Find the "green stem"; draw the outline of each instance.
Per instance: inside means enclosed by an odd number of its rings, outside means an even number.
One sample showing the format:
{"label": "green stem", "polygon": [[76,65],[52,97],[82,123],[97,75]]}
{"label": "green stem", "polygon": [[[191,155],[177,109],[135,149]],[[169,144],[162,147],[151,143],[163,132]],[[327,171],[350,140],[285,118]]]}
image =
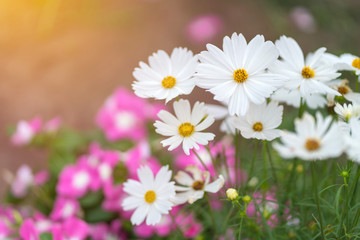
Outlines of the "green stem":
{"label": "green stem", "polygon": [[248,185],[249,182],[253,174],[253,173],[255,162],[257,151],[258,146],[258,142],[259,142],[257,138],[255,141],[255,144],[254,149],[251,161],[251,164],[248,177],[246,183],[245,188],[245,192],[246,192]]}
{"label": "green stem", "polygon": [[240,176],[239,177],[240,160],[240,150],[239,141],[240,135],[238,130],[236,128],[235,133],[235,146],[236,150],[235,159],[235,185],[237,185],[240,181],[239,182]]}
{"label": "green stem", "polygon": [[312,162],[311,163],[312,176],[313,182],[313,187],[317,209],[319,217],[319,221],[321,234],[323,240],[327,239],[324,233],[323,226],[323,221],[320,207],[320,203],[318,191],[318,185],[316,176],[315,163],[314,161]]}
{"label": "green stem", "polygon": [[356,83],[355,92],[358,92],[359,90],[359,79],[355,72],[354,73],[356,79]]}
{"label": "green stem", "polygon": [[209,209],[209,214],[214,228],[215,234],[216,236],[217,234],[217,227],[213,213],[213,212],[210,201],[206,193],[205,192],[205,197],[207,201]]}
{"label": "green stem", "polygon": [[205,170],[209,172],[209,170],[205,163],[204,162],[194,149],[192,149],[192,151],[196,156],[199,160],[203,166]]}
{"label": "green stem", "polygon": [[234,208],[234,206],[233,204],[231,208],[228,213],[229,214],[227,214],[221,229],[222,232],[226,231],[225,230],[225,228],[230,218]]}
{"label": "green stem", "polygon": [[183,237],[184,239],[184,235],[181,229],[177,223],[176,220],[175,216],[170,212],[169,213],[169,214],[173,223],[175,226],[178,232],[182,239]]}
{"label": "green stem", "polygon": [[277,178],[276,173],[272,159],[271,153],[270,152],[270,148],[265,139],[264,141],[264,145],[266,149],[271,169],[275,184],[275,185],[278,189],[278,182]]}
{"label": "green stem", "polygon": [[242,226],[243,221],[244,217],[245,216],[241,216],[241,219],[239,227],[239,233],[238,240],[241,240]]}

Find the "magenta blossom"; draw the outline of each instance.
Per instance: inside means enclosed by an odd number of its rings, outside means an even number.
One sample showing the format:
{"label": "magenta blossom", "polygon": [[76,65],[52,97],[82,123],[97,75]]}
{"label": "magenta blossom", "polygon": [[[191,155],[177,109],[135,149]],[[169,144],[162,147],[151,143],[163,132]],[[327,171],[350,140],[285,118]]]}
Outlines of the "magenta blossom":
{"label": "magenta blossom", "polygon": [[127,238],[126,234],[122,231],[122,225],[120,221],[119,220],[115,220],[109,225],[105,223],[99,223],[91,227],[90,232],[91,239],[96,240],[119,239],[123,240],[127,239]]}
{"label": "magenta blossom", "polygon": [[72,239],[81,240],[85,240],[88,235],[89,231],[89,227],[85,221],[75,218],[68,218],[66,221],[61,224],[57,224],[53,226],[51,233],[53,234],[53,240],[65,240]]}
{"label": "magenta blossom", "polygon": [[74,217],[78,211],[80,207],[80,206],[77,200],[75,199],[70,198],[66,198],[59,196],[56,200],[54,204],[54,206],[51,215],[50,214],[51,219],[56,220],[63,220],[72,217]]}
{"label": "magenta blossom", "polygon": [[221,31],[223,27],[223,23],[221,18],[217,16],[212,14],[207,14],[209,15],[202,15],[195,18],[189,23],[186,29],[186,32],[188,36],[193,42],[200,43],[208,42],[209,41],[218,35]]}
{"label": "magenta blossom", "polygon": [[36,228],[35,224],[33,220],[29,218],[30,219],[26,219],[22,224],[19,231],[20,235],[23,240],[40,240],[39,235],[39,233]]}
{"label": "magenta blossom", "polygon": [[42,121],[40,117],[35,117],[35,118],[28,122],[23,120],[18,122],[15,132],[13,133],[11,137],[11,141],[14,145],[19,146],[21,146],[29,144],[37,133],[41,130],[42,125]]}
{"label": "magenta blossom", "polygon": [[128,138],[134,140],[139,140],[145,137],[146,133],[145,124],[146,114],[147,116],[146,107],[146,103],[143,99],[136,96],[134,94],[123,88],[118,88],[112,96],[109,97],[98,113],[96,119],[97,125],[104,131],[106,136],[108,140],[113,141]]}

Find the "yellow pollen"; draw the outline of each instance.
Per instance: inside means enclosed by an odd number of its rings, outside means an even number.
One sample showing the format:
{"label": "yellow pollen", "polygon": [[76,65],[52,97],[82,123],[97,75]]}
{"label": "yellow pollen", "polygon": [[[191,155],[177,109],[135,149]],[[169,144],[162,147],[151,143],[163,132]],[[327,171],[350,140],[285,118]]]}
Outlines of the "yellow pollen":
{"label": "yellow pollen", "polygon": [[258,132],[262,131],[263,127],[262,123],[260,122],[256,122],[255,124],[254,122],[253,129],[253,130]]}
{"label": "yellow pollen", "polygon": [[149,203],[153,203],[155,201],[156,197],[156,193],[154,191],[150,190],[146,192],[144,197],[146,202]]}
{"label": "yellow pollen", "polygon": [[339,86],[338,88],[338,92],[343,95],[347,94],[349,91],[349,87],[348,87],[344,85],[343,86]]}
{"label": "yellow pollen", "polygon": [[314,138],[310,138],[306,140],[305,147],[307,150],[311,152],[319,149],[320,147],[320,141],[318,139]]}
{"label": "yellow pollen", "polygon": [[313,78],[315,75],[315,71],[311,68],[307,66],[305,66],[302,70],[301,75],[302,73],[303,78],[309,79],[307,78]]}
{"label": "yellow pollen", "polygon": [[245,69],[238,69],[234,71],[233,76],[234,80],[238,83],[242,83],[246,81],[248,77],[248,74]]}
{"label": "yellow pollen", "polygon": [[195,128],[191,123],[187,122],[184,122],[186,123],[182,123],[179,127],[178,130],[181,136],[186,137],[187,137],[193,134]]}
{"label": "yellow pollen", "polygon": [[165,88],[172,88],[174,87],[176,83],[176,79],[175,78],[171,76],[168,76],[164,78],[161,83],[163,84],[161,85]]}
{"label": "yellow pollen", "polygon": [[352,66],[356,68],[360,69],[360,58],[355,58],[352,63]]}
{"label": "yellow pollen", "polygon": [[193,189],[196,190],[202,190],[204,187],[204,182],[200,180],[198,180],[194,182],[192,186]]}

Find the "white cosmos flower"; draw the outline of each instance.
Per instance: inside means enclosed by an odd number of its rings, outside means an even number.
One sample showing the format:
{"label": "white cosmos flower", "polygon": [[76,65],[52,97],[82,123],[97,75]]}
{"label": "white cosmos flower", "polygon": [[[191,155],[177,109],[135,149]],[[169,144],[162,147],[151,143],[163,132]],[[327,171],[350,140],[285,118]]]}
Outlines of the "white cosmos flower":
{"label": "white cosmos flower", "polygon": [[[346,100],[351,102],[354,103],[359,103],[360,105],[360,93],[353,92],[351,88],[348,85],[349,81],[346,79],[338,79],[328,82],[328,86],[338,91]],[[334,95],[328,94],[327,98],[330,99],[334,99],[335,97]]]}
{"label": "white cosmos flower", "polygon": [[335,104],[334,110],[343,121],[348,122],[353,118],[358,118],[360,114],[360,105],[354,104],[356,105],[350,104],[345,104],[342,106],[341,104],[337,103]]}
{"label": "white cosmos flower", "polygon": [[199,54],[200,63],[197,68],[196,81],[197,86],[207,89],[213,94],[216,100],[227,103],[230,115],[245,115],[248,110],[250,102],[257,104],[262,104],[269,95],[284,83],[283,77],[268,73],[264,70],[278,58],[279,54],[273,43],[269,41],[265,41],[263,35],[256,35],[248,44],[243,35],[234,33],[230,38],[227,36],[223,39],[223,51],[211,44],[207,44],[207,51],[204,51]]}
{"label": "white cosmos flower", "polygon": [[187,173],[183,171],[179,171],[174,178],[176,182],[184,186],[175,186],[177,193],[173,201],[177,204],[182,204],[186,202],[191,204],[197,200],[203,198],[205,192],[215,193],[219,191],[223,187],[224,183],[224,179],[222,175],[219,176],[219,178],[211,183],[209,183],[210,179],[210,173],[207,171],[202,172],[197,166],[188,165],[185,170],[193,175],[191,176]]}
{"label": "white cosmos flower", "polygon": [[210,126],[214,122],[214,118],[206,113],[204,103],[196,102],[192,111],[188,100],[179,99],[179,101],[175,101],[173,105],[176,117],[165,110],[161,110],[158,114],[158,117],[163,121],[156,121],[154,125],[156,128],[156,132],[162,135],[171,137],[161,142],[164,147],[169,146],[168,150],[171,151],[176,148],[181,144],[186,155],[190,155],[189,150],[194,148],[198,150],[200,145],[207,145],[209,141],[213,140],[215,136],[213,133],[205,133],[200,131],[202,131]]}
{"label": "white cosmos flower", "polygon": [[286,89],[284,88],[280,88],[272,94],[270,98],[273,100],[286,103],[286,104],[294,107],[299,108],[300,106],[301,96],[309,108],[313,109],[320,108],[325,106],[327,102],[323,95],[315,93],[311,94],[308,94],[302,97],[298,88],[291,90]]}
{"label": "white cosmos flower", "polygon": [[340,55],[339,62],[335,65],[339,68],[337,69],[344,70],[353,71],[357,74],[355,75],[360,75],[360,58],[354,55],[347,53]]}
{"label": "white cosmos flower", "polygon": [[324,63],[323,58],[326,48],[321,48],[313,53],[308,54],[305,59],[301,49],[297,42],[293,39],[285,36],[283,36],[274,43],[280,52],[280,56],[282,60],[276,61],[273,65],[269,67],[269,71],[284,76],[289,81],[283,86],[286,88],[291,90],[299,88],[302,97],[313,93],[320,93],[324,94],[329,93],[336,95],[340,95],[340,94],[326,85],[325,83],[336,78],[340,75],[334,67],[332,62],[328,64]]}
{"label": "white cosmos flower", "polygon": [[316,123],[313,116],[307,113],[304,113],[303,118],[295,120],[295,133],[283,131],[281,138],[282,144],[276,143],[274,144],[274,148],[278,151],[281,156],[285,158],[292,158],[297,157],[303,160],[320,160],[332,157],[337,157],[341,155],[344,149],[342,135],[340,130],[337,124],[331,124],[332,117],[330,115],[324,119],[318,111],[316,114]]}
{"label": "white cosmos flower", "polygon": [[166,99],[167,102],[181,94],[190,94],[195,86],[193,76],[198,63],[197,57],[193,55],[193,53],[185,48],[175,48],[170,57],[165,51],[161,50],[149,57],[149,66],[143,62],[139,63],[140,68],[135,68],[133,75],[136,79],[132,85],[136,95],[145,98]]}
{"label": "white cosmos flower", "polygon": [[282,120],[283,110],[283,106],[279,106],[277,102],[270,102],[268,105],[265,101],[264,103],[259,105],[251,104],[248,113],[244,116],[238,117],[234,117],[232,123],[234,127],[240,130],[242,136],[247,139],[252,138],[263,140],[268,140],[270,141],[280,136],[282,130],[275,129],[281,124]]}
{"label": "white cosmos flower", "polygon": [[131,217],[131,221],[133,225],[139,225],[146,219],[146,225],[154,225],[160,222],[162,214],[168,214],[174,204],[170,201],[175,195],[175,188],[173,180],[170,182],[172,171],[168,170],[168,166],[163,166],[156,175],[155,178],[151,169],[147,166],[141,166],[137,171],[138,177],[140,181],[129,179],[124,184],[124,191],[131,196],[126,197],[122,203],[124,210],[135,210]]}
{"label": "white cosmos flower", "polygon": [[359,119],[354,119],[356,118],[352,119],[351,119],[349,123],[350,129],[351,134],[350,135],[346,137],[346,143],[347,145],[346,152],[349,157],[350,158],[354,161],[360,163],[360,123]]}

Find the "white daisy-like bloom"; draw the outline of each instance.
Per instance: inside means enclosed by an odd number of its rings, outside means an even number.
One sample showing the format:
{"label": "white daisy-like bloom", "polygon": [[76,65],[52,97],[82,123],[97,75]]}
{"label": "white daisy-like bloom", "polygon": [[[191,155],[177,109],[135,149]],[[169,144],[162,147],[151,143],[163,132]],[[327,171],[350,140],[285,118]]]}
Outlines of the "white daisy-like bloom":
{"label": "white daisy-like bloom", "polygon": [[231,122],[232,116],[230,116],[227,106],[218,105],[210,104],[205,104],[208,115],[209,114],[213,116],[215,120],[222,120],[221,124],[220,125],[220,131],[224,132],[231,135],[235,135],[235,129],[232,125]]}
{"label": "white daisy-like bloom", "polygon": [[360,105],[354,104],[356,105],[350,104],[346,104],[342,105],[338,103],[337,102],[334,108],[335,114],[336,112],[342,121],[348,122],[353,118],[358,118],[360,115]]}
{"label": "white daisy-like bloom", "polygon": [[337,73],[337,69],[333,67],[333,63],[326,64],[322,58],[327,48],[321,48],[313,53],[308,54],[305,60],[302,50],[296,41],[289,37],[283,36],[275,42],[275,44],[280,53],[281,60],[276,61],[273,65],[269,67],[269,71],[284,76],[289,81],[283,86],[286,88],[291,90],[299,88],[301,96],[304,96],[315,93],[340,95],[339,93],[328,86],[325,83],[338,77],[341,73]]}
{"label": "white daisy-like bloom", "polygon": [[302,97],[308,107],[312,109],[322,108],[322,107],[326,106],[327,102],[327,101],[323,95],[315,93],[311,94],[308,94],[304,96],[301,96],[299,88],[293,89],[294,90],[289,90],[284,88],[280,88],[272,94],[270,98],[273,100],[286,103],[288,105],[298,108],[300,107],[300,102]]}
{"label": "white daisy-like bloom", "polygon": [[340,55],[339,61],[336,65],[338,69],[343,70],[354,71],[356,75],[360,75],[360,57],[347,53]]}
{"label": "white daisy-like bloom", "polygon": [[182,204],[186,202],[191,204],[197,200],[203,198],[205,192],[215,193],[219,191],[223,187],[224,183],[224,179],[222,175],[219,175],[218,179],[209,184],[210,178],[210,173],[207,171],[202,172],[197,166],[188,165],[185,170],[192,174],[190,175],[183,171],[179,171],[174,178],[176,182],[183,186],[175,186],[177,193],[173,201],[177,204]]}
{"label": "white daisy-like bloom", "polygon": [[171,151],[176,148],[182,143],[182,147],[186,155],[190,154],[189,150],[194,148],[198,150],[200,145],[207,145],[209,141],[213,140],[215,136],[213,133],[201,132],[213,124],[214,118],[206,113],[206,109],[203,103],[197,102],[195,103],[192,111],[188,100],[179,99],[179,101],[175,101],[173,105],[176,117],[170,113],[162,109],[158,114],[158,117],[163,121],[156,121],[154,125],[156,128],[156,132],[164,136],[168,136],[169,138],[162,141],[161,142],[164,147],[169,146],[168,150]]}
{"label": "white daisy-like bloom", "polygon": [[351,134],[350,135],[346,137],[346,146],[347,144],[346,150],[346,154],[347,154],[349,158],[358,163],[360,163],[360,147],[359,149],[360,143],[360,120],[353,118],[355,119],[351,119],[349,123],[350,129]]}
{"label": "white daisy-like bloom", "polygon": [[[351,88],[348,85],[349,81],[346,79],[338,79],[328,82],[328,86],[329,86],[339,92],[346,100],[351,102],[354,103],[359,103],[360,105],[360,93],[353,92]],[[330,94],[327,95],[328,99],[333,99],[334,101],[335,96]]]}
{"label": "white daisy-like bloom", "polygon": [[342,134],[337,124],[331,124],[332,119],[330,115],[324,119],[318,111],[316,114],[316,123],[313,116],[307,113],[304,113],[303,118],[295,120],[295,133],[283,131],[281,138],[282,144],[276,142],[273,146],[283,158],[293,158],[297,157],[303,160],[320,160],[332,157],[337,157],[341,155],[344,149]]}
{"label": "white daisy-like bloom", "polygon": [[251,104],[248,112],[245,116],[237,117],[233,117],[232,123],[235,128],[239,129],[242,136],[247,139],[252,138],[263,140],[268,140],[270,141],[280,136],[282,130],[275,129],[281,124],[282,120],[283,110],[283,106],[279,106],[277,102],[270,102],[268,105],[265,101],[264,103],[259,105]]}
{"label": "white daisy-like bloom", "polygon": [[139,63],[140,68],[135,68],[133,75],[137,81],[132,84],[133,89],[136,95],[143,98],[166,99],[167,102],[181,94],[190,94],[195,86],[195,83],[193,77],[196,68],[198,64],[198,58],[190,51],[185,48],[175,48],[170,57],[165,51],[160,50],[149,57],[149,65],[143,62]]}
{"label": "white daisy-like bloom", "polygon": [[171,200],[175,195],[175,189],[174,182],[170,181],[172,173],[172,171],[168,169],[168,166],[163,166],[158,172],[155,177],[151,169],[147,166],[141,166],[137,171],[138,177],[140,181],[129,179],[124,183],[124,191],[130,195],[123,200],[122,205],[124,210],[135,210],[132,215],[130,220],[133,225],[139,225],[146,219],[146,225],[154,225],[160,222],[162,214],[168,214],[174,204]]}
{"label": "white daisy-like bloom", "polygon": [[214,95],[214,99],[227,103],[230,115],[245,115],[248,110],[250,102],[257,104],[262,104],[269,95],[284,83],[284,79],[280,75],[270,74],[265,71],[267,67],[273,63],[277,59],[280,54],[272,42],[264,40],[264,36],[260,35],[255,36],[248,44],[243,35],[234,33],[230,38],[227,36],[223,39],[223,51],[211,44],[207,44],[207,51],[200,52],[199,57],[200,63],[195,74],[197,86],[207,89]]}

